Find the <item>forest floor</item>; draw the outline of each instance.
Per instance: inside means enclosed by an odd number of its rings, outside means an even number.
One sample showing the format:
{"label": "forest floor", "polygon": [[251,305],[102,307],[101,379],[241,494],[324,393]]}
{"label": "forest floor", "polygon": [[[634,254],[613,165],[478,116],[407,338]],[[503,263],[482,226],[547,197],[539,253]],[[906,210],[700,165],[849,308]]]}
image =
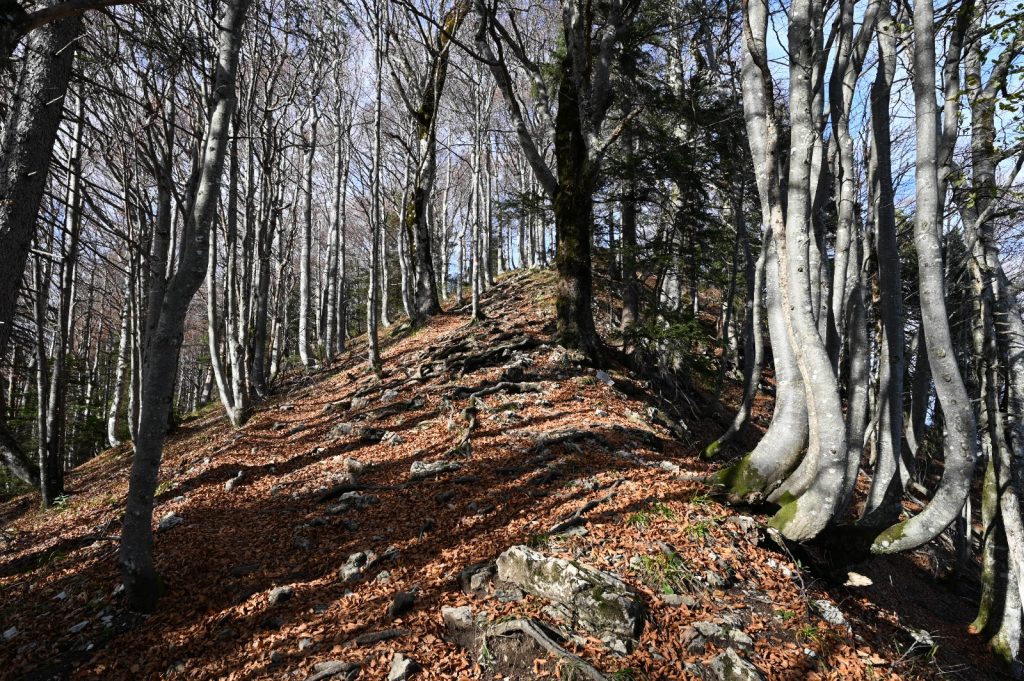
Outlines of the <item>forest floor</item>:
{"label": "forest floor", "polygon": [[[696,455],[723,428],[727,410],[706,418],[679,396],[663,396],[619,366],[595,373],[553,342],[553,275],[535,271],[506,276],[484,298],[486,320],[469,326],[467,310],[449,309],[418,332],[399,325],[383,336],[385,376],[379,380],[365,369],[363,347],[355,345],[335,363],[315,373],[292,372],[240,431],[228,427],[215,404],[184,420],[167,442],[156,503],[156,562],[167,589],[154,616],[132,615],[122,601],[116,551],[131,456],[129,445],[108,451],[69,476],[70,496],[58,508],[40,512],[35,496],[23,496],[0,505],[0,677],[14,679],[350,679],[367,679],[406,678],[391,668],[397,652],[423,666],[416,679],[573,678],[563,653],[571,652],[613,679],[752,678],[723,676],[722,653],[730,650],[770,679],[998,679],[982,641],[966,632],[975,606],[940,579],[936,551],[870,560],[831,574],[808,568],[772,540],[756,511],[722,506],[707,487],[679,474],[709,469]],[[617,576],[642,600],[646,625],[628,653],[559,618],[546,600],[497,581],[457,579],[466,566],[486,564],[517,544]],[[527,618],[547,622],[561,659],[551,658],[524,636],[504,635],[459,647],[450,622],[459,606],[471,607],[473,622],[507,623]],[[415,464],[423,479],[410,479],[414,461],[455,463],[444,473]]]}

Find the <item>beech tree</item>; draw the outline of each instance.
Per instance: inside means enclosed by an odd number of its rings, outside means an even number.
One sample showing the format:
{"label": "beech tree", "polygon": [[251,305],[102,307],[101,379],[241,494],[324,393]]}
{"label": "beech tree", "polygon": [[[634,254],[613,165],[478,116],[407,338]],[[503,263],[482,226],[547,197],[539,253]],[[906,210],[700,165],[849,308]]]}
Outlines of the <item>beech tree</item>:
{"label": "beech tree", "polygon": [[[1019,256],[1022,169],[1020,69],[1024,58],[1020,9],[1004,2],[894,3],[883,0],[698,2],[458,0],[362,0],[337,4],[270,0],[194,2],[0,2],[0,44],[7,66],[0,87],[0,455],[4,493],[37,488],[44,506],[62,499],[65,474],[108,446],[134,452],[120,556],[131,606],[152,611],[160,590],[153,550],[152,514],[164,439],[181,417],[215,401],[235,429],[292,377],[366,358],[364,369],[384,379],[390,339],[444,314],[492,323],[489,290],[509,269],[555,267],[557,341],[597,365],[622,363],[682,411],[722,424],[698,444],[719,469],[705,479],[728,498],[761,505],[788,541],[844,539],[876,554],[910,550],[950,534],[963,572],[977,560],[983,584],[975,628],[1008,663],[1018,659],[1024,598],[1024,543],[1019,464],[1024,446],[1024,343]],[[607,328],[594,326],[598,305],[611,315]],[[780,46],[767,33],[773,21],[786,37]]]}
{"label": "beech tree", "polygon": [[221,194],[222,173],[228,149],[230,127],[235,105],[235,80],[245,18],[250,0],[224,0],[217,15],[216,60],[202,141],[193,174],[196,178],[182,237],[183,244],[172,277],[152,286],[148,310],[145,363],[143,370],[139,425],[121,541],[121,557],[126,595],[134,609],[152,611],[161,591],[152,556],[152,512],[160,462],[182,339],[185,318],[191,299],[201,284],[205,275],[210,230]]}

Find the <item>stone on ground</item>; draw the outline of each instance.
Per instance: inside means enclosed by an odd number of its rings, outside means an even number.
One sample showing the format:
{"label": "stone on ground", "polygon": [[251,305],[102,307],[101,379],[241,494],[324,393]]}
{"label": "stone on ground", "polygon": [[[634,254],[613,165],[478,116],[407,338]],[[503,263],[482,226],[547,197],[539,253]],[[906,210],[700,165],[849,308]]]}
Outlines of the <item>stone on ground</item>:
{"label": "stone on ground", "polygon": [[510,583],[535,596],[549,600],[572,621],[601,638],[614,649],[625,648],[630,649],[642,632],[644,625],[643,603],[639,595],[616,576],[579,563],[545,555],[525,546],[515,546],[504,552],[497,560],[498,580]]}
{"label": "stone on ground", "polygon": [[314,667],[314,674],[306,678],[306,681],[322,681],[329,679],[343,681],[352,681],[358,677],[359,673],[359,665],[355,663],[343,661],[327,661],[318,663]]}
{"label": "stone on ground", "polygon": [[764,677],[758,669],[750,662],[741,658],[733,648],[728,648],[726,651],[717,656],[709,663],[708,668],[715,676],[718,681],[763,681]]}
{"label": "stone on ground", "polygon": [[420,666],[414,660],[407,658],[401,653],[395,653],[392,659],[388,677],[388,681],[406,681],[411,678],[414,673],[420,670]]}
{"label": "stone on ground", "polygon": [[416,461],[411,465],[410,472],[410,480],[420,480],[433,477],[460,469],[462,465],[457,462],[442,460],[432,462]]}

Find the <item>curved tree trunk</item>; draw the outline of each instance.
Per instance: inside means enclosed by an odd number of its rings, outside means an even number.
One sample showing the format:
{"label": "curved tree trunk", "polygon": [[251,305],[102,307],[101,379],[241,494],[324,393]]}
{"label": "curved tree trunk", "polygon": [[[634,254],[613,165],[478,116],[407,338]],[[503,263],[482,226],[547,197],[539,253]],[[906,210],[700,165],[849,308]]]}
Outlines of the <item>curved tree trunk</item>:
{"label": "curved tree trunk", "polygon": [[969,491],[975,463],[976,429],[973,411],[956,359],[949,327],[949,318],[946,307],[942,249],[940,239],[942,197],[939,190],[938,167],[937,111],[935,97],[935,47],[934,10],[930,2],[917,2],[914,7],[914,89],[917,118],[915,241],[918,255],[918,275],[922,322],[930,366],[936,376],[935,387],[945,424],[945,463],[941,485],[926,508],[915,517],[891,527],[877,537],[872,547],[874,552],[887,553],[908,550],[931,540],[952,523],[958,516]]}
{"label": "curved tree trunk", "polygon": [[871,92],[872,164],[871,191],[876,230],[876,249],[879,285],[879,312],[882,329],[879,351],[876,456],[872,483],[864,508],[864,521],[888,526],[897,519],[905,486],[909,481],[910,468],[901,454],[901,442],[903,430],[904,334],[901,266],[898,249],[891,162],[890,98],[896,65],[896,43],[895,26],[887,6],[883,6],[878,22],[879,67]]}

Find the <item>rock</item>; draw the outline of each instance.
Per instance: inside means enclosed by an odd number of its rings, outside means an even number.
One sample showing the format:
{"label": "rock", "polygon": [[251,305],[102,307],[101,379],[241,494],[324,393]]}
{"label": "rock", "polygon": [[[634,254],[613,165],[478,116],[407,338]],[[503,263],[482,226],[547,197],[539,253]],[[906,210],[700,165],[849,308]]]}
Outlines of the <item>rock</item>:
{"label": "rock", "polygon": [[271,590],[268,597],[268,601],[271,606],[279,604],[290,600],[294,593],[294,588],[291,586],[283,586],[281,587],[277,587]]}
{"label": "rock", "polygon": [[449,606],[443,606],[441,610],[442,619],[446,627],[450,630],[461,630],[475,626],[472,609],[468,606],[453,607]]}
{"label": "rock", "polygon": [[386,402],[394,400],[398,398],[399,394],[398,390],[394,389],[390,389],[383,392],[381,396],[381,401]]}
{"label": "rock", "polygon": [[405,657],[402,653],[395,653],[392,660],[388,676],[388,681],[407,681],[416,672],[420,670],[420,666],[415,661]]}
{"label": "rock", "polygon": [[432,462],[418,461],[413,462],[410,468],[410,480],[422,480],[458,470],[463,466],[457,462],[442,460]]}
{"label": "rock", "polygon": [[866,576],[853,571],[848,571],[847,580],[844,584],[844,586],[853,587],[864,587],[873,585],[873,580]]}
{"label": "rock", "polygon": [[670,461],[662,460],[659,464],[660,468],[665,471],[674,474],[678,474],[681,472],[681,468],[676,464]]}
{"label": "rock", "polygon": [[688,608],[694,608],[697,604],[697,600],[691,596],[676,594],[661,594],[659,597],[665,604],[677,607],[684,606]]}
{"label": "rock", "polygon": [[351,400],[350,409],[354,411],[362,409],[367,406],[369,402],[366,398],[362,397],[356,397]]}
{"label": "rock", "polygon": [[763,681],[764,677],[754,665],[740,657],[733,648],[728,648],[725,652],[713,658],[708,667],[718,681]]}
{"label": "rock", "polygon": [[303,551],[308,551],[312,550],[313,546],[313,542],[308,538],[301,535],[296,535],[293,539],[293,546],[297,549]]}
{"label": "rock", "polygon": [[350,555],[343,566],[339,569],[339,577],[344,582],[353,581],[361,576],[365,570],[370,568],[376,562],[377,558],[376,554],[372,551],[358,552]]}
{"label": "rock", "polygon": [[831,625],[849,628],[849,625],[842,611],[835,605],[829,601],[824,599],[817,599],[810,602],[811,609],[823,619]]}
{"label": "rock", "polygon": [[300,433],[306,430],[307,426],[304,424],[299,424],[289,429],[286,433],[288,436]]}
{"label": "rock", "polygon": [[616,576],[579,563],[548,556],[524,546],[514,546],[497,558],[497,573],[499,580],[510,583],[529,593],[553,602],[565,611],[570,621],[578,622],[582,627],[607,641],[622,641],[628,649],[639,638],[644,626],[643,604],[639,595]]}
{"label": "rock", "polygon": [[298,650],[303,651],[313,645],[313,640],[310,638],[301,638],[298,643]]}
{"label": "rock", "polygon": [[263,619],[260,624],[260,627],[265,630],[272,631],[277,631],[285,624],[282,618],[276,616],[272,616]]}
{"label": "rock", "polygon": [[158,526],[158,531],[162,532],[167,531],[182,524],[185,519],[173,512],[169,512],[160,519]]}
{"label": "rock", "polygon": [[912,652],[916,654],[929,654],[935,647],[935,640],[928,630],[922,629],[917,630],[909,628],[906,630],[912,642],[908,653]]}
{"label": "rock", "polygon": [[494,598],[502,603],[518,602],[525,598],[525,592],[517,586],[506,583],[497,584],[494,593]]}
{"label": "rock", "polygon": [[356,663],[341,661],[327,661],[318,663],[314,667],[314,674],[306,678],[306,681],[323,681],[327,679],[337,679],[340,681],[352,681],[358,677],[359,673],[359,665]]}
{"label": "rock", "polygon": [[355,491],[342,494],[337,503],[327,508],[325,512],[329,515],[339,515],[353,509],[362,509],[379,503],[379,498],[373,495],[365,495]]}
{"label": "rock", "polygon": [[471,595],[481,597],[487,594],[489,585],[495,574],[495,568],[493,564],[483,563],[468,566],[461,571],[458,576],[458,582],[461,589],[466,595]]}
{"label": "rock", "polygon": [[224,483],[224,489],[229,492],[232,491],[240,485],[242,480],[244,477],[244,471],[239,470],[236,475]]}
{"label": "rock", "polygon": [[602,370],[598,370],[595,375],[595,378],[600,382],[607,386],[613,386],[615,382],[610,375],[606,372]]}
{"label": "rock", "polygon": [[745,651],[752,651],[754,647],[754,641],[746,632],[741,629],[729,629],[727,635],[729,640],[736,646]]}
{"label": "rock", "polygon": [[684,627],[680,631],[680,640],[689,652],[696,653],[703,653],[709,642],[721,641],[726,638],[726,631],[720,626],[712,622],[702,621],[692,623]]}
{"label": "rock", "polygon": [[387,583],[390,581],[391,575],[390,571],[386,570],[383,570],[379,573],[378,573],[374,579],[375,582],[382,583]]}
{"label": "rock", "polygon": [[388,616],[392,619],[398,618],[406,614],[412,610],[416,601],[416,596],[415,592],[399,592],[393,598],[391,603],[388,608]]}
{"label": "rock", "polygon": [[5,641],[9,641],[16,637],[19,633],[17,628],[12,626],[12,627],[8,629],[3,632],[3,637]]}
{"label": "rock", "polygon": [[725,588],[728,584],[728,580],[717,572],[710,570],[706,570],[702,576],[702,580],[712,588],[717,589]]}
{"label": "rock", "polygon": [[479,504],[475,502],[470,502],[467,506],[467,510],[477,515],[485,515],[495,509],[495,505],[491,503],[487,503]]}
{"label": "rock", "polygon": [[77,634],[81,632],[88,626],[89,622],[85,620],[74,625],[69,628],[69,632],[73,634]]}
{"label": "rock", "polygon": [[435,501],[439,503],[445,503],[453,499],[458,493],[454,490],[445,490],[435,494],[434,497]]}
{"label": "rock", "polygon": [[732,527],[738,535],[753,544],[758,544],[758,527],[755,519],[749,516],[735,515],[726,519],[725,524]]}
{"label": "rock", "polygon": [[390,431],[387,431],[381,441],[391,446],[396,446],[404,442],[404,441],[398,433]]}
{"label": "rock", "polygon": [[331,428],[328,434],[330,438],[335,439],[345,436],[351,435],[353,431],[353,426],[351,423],[343,422],[335,425]]}
{"label": "rock", "polygon": [[285,661],[286,657],[281,651],[275,650],[270,653],[270,663],[273,665],[279,665]]}
{"label": "rock", "polygon": [[350,475],[355,476],[359,475],[366,471],[371,466],[357,459],[350,457],[346,457],[343,462],[346,470]]}
{"label": "rock", "polygon": [[377,428],[365,426],[360,428],[357,434],[360,442],[364,444],[376,444],[380,443],[387,433],[387,431]]}
{"label": "rock", "polygon": [[473,649],[475,642],[481,631],[481,626],[486,617],[482,615],[476,617],[469,606],[455,607],[443,606],[441,610],[442,618],[450,639],[464,649]]}
{"label": "rock", "polygon": [[673,419],[663,411],[655,407],[648,407],[647,411],[648,419],[653,423],[661,426],[667,429],[678,439],[682,439],[689,433],[688,429],[684,424]]}

